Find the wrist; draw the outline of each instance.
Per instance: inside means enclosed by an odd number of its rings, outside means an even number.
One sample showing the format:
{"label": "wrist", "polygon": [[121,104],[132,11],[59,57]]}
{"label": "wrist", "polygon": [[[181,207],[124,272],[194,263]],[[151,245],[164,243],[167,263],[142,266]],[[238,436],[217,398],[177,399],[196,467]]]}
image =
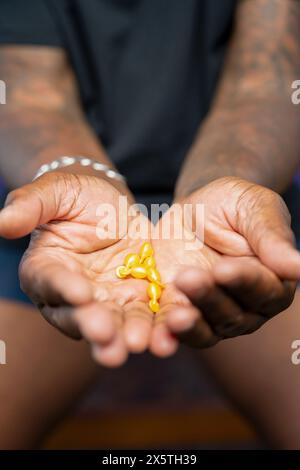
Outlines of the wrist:
{"label": "wrist", "polygon": [[33,181],[45,174],[54,172],[64,174],[95,177],[108,182],[112,186],[122,194],[127,196],[133,200],[133,197],[126,183],[126,179],[114,168],[107,162],[98,161],[86,156],[62,156],[50,162],[43,164],[37,171],[33,179]]}
{"label": "wrist", "polygon": [[130,190],[125,181],[123,181],[108,177],[104,172],[96,171],[91,166],[84,167],[77,163],[69,167],[64,167],[57,170],[61,173],[86,176],[95,177],[102,180],[106,181],[123,195],[127,196],[130,201],[134,202],[134,198]]}
{"label": "wrist", "polygon": [[[260,185],[272,188],[273,184],[273,181],[270,173],[268,178],[268,172],[264,172],[259,165],[256,165],[254,161],[255,159],[248,156],[245,159],[241,154],[240,159],[244,163],[234,168],[230,161],[228,164],[225,159],[222,164],[202,169],[197,168],[197,172],[191,168],[184,168],[182,173],[179,177],[175,188],[174,199],[179,200],[187,197],[194,192],[215,181],[222,178],[234,179],[238,178]],[[248,160],[250,164],[246,164]]]}

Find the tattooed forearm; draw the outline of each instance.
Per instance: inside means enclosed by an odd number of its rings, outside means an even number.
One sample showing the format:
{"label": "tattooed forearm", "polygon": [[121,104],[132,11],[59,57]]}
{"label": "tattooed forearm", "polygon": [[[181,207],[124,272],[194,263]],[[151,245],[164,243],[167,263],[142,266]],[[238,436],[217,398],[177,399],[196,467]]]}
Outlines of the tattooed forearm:
{"label": "tattooed forearm", "polygon": [[217,92],[210,112],[198,134],[187,158],[177,185],[177,196],[180,197],[221,176],[239,176],[267,186],[282,192],[290,182],[296,170],[300,165],[300,108],[291,103],[291,83],[300,77],[300,0],[241,0],[238,5],[234,30]]}
{"label": "tattooed forearm", "polygon": [[107,162],[107,157],[86,121],[82,111],[77,91],[76,83],[71,69],[62,50],[44,47],[23,46],[8,46],[0,48],[0,78],[5,81],[7,88],[7,104],[0,107],[0,171],[6,182],[12,188],[31,180],[41,164],[48,162],[61,155],[72,154],[90,155],[99,160]]}

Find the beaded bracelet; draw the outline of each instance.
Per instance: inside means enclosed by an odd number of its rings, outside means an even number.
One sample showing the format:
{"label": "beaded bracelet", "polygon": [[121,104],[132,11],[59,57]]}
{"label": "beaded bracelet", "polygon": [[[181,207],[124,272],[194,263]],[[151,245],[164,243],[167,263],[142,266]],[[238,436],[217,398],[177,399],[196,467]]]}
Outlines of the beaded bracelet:
{"label": "beaded bracelet", "polygon": [[126,181],[126,178],[118,172],[112,169],[107,165],[99,162],[88,157],[80,156],[62,156],[49,163],[43,164],[38,170],[36,174],[33,179],[34,180],[46,173],[52,171],[58,170],[61,168],[68,167],[75,164],[79,164],[84,167],[91,167],[95,170],[103,173],[109,178],[118,180],[124,182]]}

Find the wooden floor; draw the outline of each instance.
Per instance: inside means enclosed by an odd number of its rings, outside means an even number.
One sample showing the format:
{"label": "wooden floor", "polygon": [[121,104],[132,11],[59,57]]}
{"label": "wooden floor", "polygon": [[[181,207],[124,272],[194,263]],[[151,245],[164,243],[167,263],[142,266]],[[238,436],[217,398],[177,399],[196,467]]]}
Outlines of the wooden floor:
{"label": "wooden floor", "polygon": [[96,418],[92,416],[73,416],[66,420],[46,440],[44,448],[53,449],[104,448],[114,449],[119,448],[146,448],[183,447],[190,448],[197,446],[204,448],[213,446],[217,447],[236,442],[241,444],[255,441],[255,434],[248,424],[237,414],[227,409],[205,408],[200,407],[195,409],[175,411],[153,410],[139,410],[117,413],[114,417],[112,413],[100,415]]}

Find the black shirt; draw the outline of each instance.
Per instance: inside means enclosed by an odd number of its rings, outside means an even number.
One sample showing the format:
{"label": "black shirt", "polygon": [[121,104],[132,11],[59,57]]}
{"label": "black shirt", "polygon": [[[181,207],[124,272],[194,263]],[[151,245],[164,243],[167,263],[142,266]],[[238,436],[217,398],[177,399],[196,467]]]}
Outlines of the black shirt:
{"label": "black shirt", "polygon": [[79,84],[83,105],[89,120],[105,147],[110,157],[125,176],[134,192],[146,197],[148,193],[166,196],[172,192],[182,162],[199,126],[209,107],[214,91],[231,29],[236,0],[0,0],[0,43],[51,45],[64,48],[71,59]]}

